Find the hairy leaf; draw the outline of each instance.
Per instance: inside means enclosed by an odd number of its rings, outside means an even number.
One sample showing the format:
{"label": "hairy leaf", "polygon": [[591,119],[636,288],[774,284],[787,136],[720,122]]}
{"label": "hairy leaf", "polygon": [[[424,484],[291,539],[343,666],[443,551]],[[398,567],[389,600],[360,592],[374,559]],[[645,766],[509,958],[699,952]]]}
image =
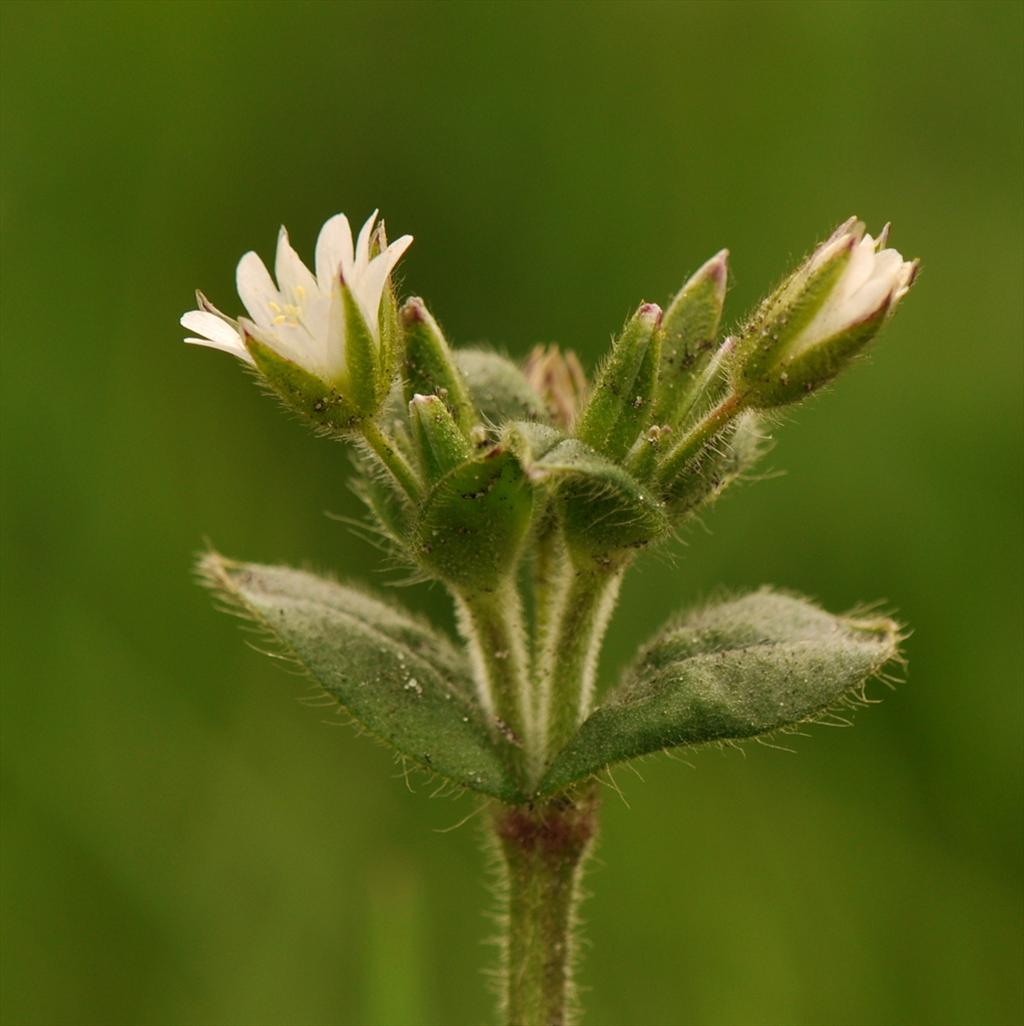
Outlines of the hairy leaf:
{"label": "hairy leaf", "polygon": [[358,590],[306,572],[278,566],[233,562],[213,552],[203,556],[198,567],[205,582],[235,609],[263,629],[286,656],[290,657],[367,731],[419,766],[457,785],[507,800],[516,797],[516,786],[501,752],[504,741],[490,735],[476,704],[470,672],[463,654],[438,633],[401,611]]}
{"label": "hairy leaf", "polygon": [[611,764],[676,746],[754,737],[803,722],[860,693],[865,683],[898,654],[898,625],[886,618],[835,617],[799,598],[762,589],[744,597],[700,609],[664,630],[641,654],[618,689],[590,715],[569,745],[556,757],[539,790],[551,794],[588,777]]}

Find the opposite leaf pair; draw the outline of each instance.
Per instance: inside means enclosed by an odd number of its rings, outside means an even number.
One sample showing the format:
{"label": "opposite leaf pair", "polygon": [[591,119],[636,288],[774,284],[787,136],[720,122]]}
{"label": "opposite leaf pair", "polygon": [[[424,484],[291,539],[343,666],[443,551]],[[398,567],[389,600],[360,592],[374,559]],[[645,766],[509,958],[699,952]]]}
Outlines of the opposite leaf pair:
{"label": "opposite leaf pair", "polygon": [[863,684],[898,654],[899,633],[895,622],[883,617],[833,617],[803,599],[766,590],[701,608],[664,629],[642,652],[619,684],[554,760],[534,792],[524,793],[513,771],[508,739],[490,729],[476,699],[473,677],[466,657],[442,636],[407,613],[351,587],[293,569],[232,562],[212,552],[199,563],[203,579],[345,709],[360,726],[417,767],[454,785],[513,803],[550,797],[617,763],[678,746],[755,737],[807,721],[860,694]]}

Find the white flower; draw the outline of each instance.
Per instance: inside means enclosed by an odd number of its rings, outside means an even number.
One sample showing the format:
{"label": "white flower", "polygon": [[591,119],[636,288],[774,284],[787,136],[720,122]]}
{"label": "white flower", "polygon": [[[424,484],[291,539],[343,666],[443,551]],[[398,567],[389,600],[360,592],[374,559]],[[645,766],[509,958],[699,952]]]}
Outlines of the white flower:
{"label": "white flower", "polygon": [[346,368],[346,323],[341,282],[350,290],[375,341],[379,343],[378,315],[382,295],[390,273],[413,239],[404,235],[371,259],[370,246],[378,211],[374,212],[363,226],[354,244],[348,219],[341,213],[324,223],[316,244],[314,277],[291,247],[285,227],[280,229],[275,260],[276,285],[259,255],[250,251],[241,258],[236,271],[237,291],[250,317],[236,321],[219,312],[200,293],[199,308],[183,315],[180,324],[200,337],[188,337],[184,341],[225,351],[247,362],[254,362],[243,340],[246,332],[286,359],[328,383],[337,384],[344,380]]}
{"label": "white flower", "polygon": [[905,261],[897,250],[885,247],[890,226],[885,226],[877,239],[866,233],[864,223],[853,217],[837,229],[830,238],[819,246],[787,293],[799,290],[816,272],[845,251],[849,252],[848,261],[824,302],[811,319],[786,345],[786,356],[792,358],[819,343],[835,337],[880,315],[890,313],[909,290],[917,270],[917,261]]}

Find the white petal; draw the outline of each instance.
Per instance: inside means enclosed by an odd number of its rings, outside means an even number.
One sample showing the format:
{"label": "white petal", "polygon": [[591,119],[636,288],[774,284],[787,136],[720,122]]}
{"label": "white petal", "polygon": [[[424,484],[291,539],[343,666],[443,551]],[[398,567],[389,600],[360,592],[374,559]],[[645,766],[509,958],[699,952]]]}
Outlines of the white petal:
{"label": "white petal", "polygon": [[308,370],[308,362],[308,338],[303,331],[301,339],[296,337],[296,332],[301,330],[287,325],[267,328],[241,317],[240,326],[246,334],[252,337],[282,357]]}
{"label": "white petal", "polygon": [[364,272],[369,262],[369,245],[374,223],[380,210],[374,210],[362,227],[359,233],[355,248],[355,256],[353,274],[359,276]]}
{"label": "white petal", "polygon": [[388,253],[380,253],[371,261],[353,289],[353,293],[375,338],[378,334],[378,317],[381,298],[391,265]]}
{"label": "white petal", "polygon": [[187,337],[183,340],[189,344],[199,345],[226,352],[251,364],[255,363],[237,332],[230,340],[224,338],[218,339]]}
{"label": "white petal", "polygon": [[317,287],[316,280],[299,257],[290,243],[286,229],[282,225],[279,234],[275,262],[275,273],[279,290],[285,297],[294,301],[297,289],[302,289],[306,296],[311,295]]}
{"label": "white petal", "polygon": [[389,260],[389,272],[391,271],[415,239],[410,235],[404,235],[389,245],[385,252]]}
{"label": "white petal", "polygon": [[181,317],[180,322],[183,327],[212,341],[228,345],[239,341],[239,333],[230,325],[212,313],[199,310],[194,310],[188,312]]}
{"label": "white petal", "polygon": [[346,364],[346,346],[344,310],[341,289],[336,289],[333,294],[327,312],[325,335],[325,368],[328,380],[336,384],[344,375]]}
{"label": "white petal", "polygon": [[875,258],[875,265],[872,277],[884,277],[894,282],[899,274],[904,262],[900,253],[892,248],[881,251]]}
{"label": "white petal", "polygon": [[236,286],[240,297],[254,322],[269,326],[273,320],[274,314],[269,308],[268,304],[279,300],[278,292],[261,258],[254,252],[250,251],[240,259],[236,272]]}
{"label": "white petal", "polygon": [[887,302],[892,291],[893,284],[892,280],[886,277],[874,277],[860,289],[851,300],[844,312],[842,328],[859,323],[873,315]]}
{"label": "white petal", "polygon": [[329,293],[344,261],[347,271],[351,269],[353,258],[353,244],[350,224],[345,214],[337,214],[325,223],[318,237],[316,245],[316,273],[320,289]]}
{"label": "white petal", "polygon": [[841,281],[838,286],[842,293],[840,301],[852,295],[871,278],[875,270],[876,258],[874,247],[874,241],[870,235],[865,235],[854,248]]}

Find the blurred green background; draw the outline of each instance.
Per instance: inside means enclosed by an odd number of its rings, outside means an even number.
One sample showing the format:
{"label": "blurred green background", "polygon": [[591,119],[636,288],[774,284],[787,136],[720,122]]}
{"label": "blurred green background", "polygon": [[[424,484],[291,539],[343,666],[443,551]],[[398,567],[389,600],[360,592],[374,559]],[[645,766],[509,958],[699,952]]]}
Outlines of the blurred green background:
{"label": "blurred green background", "polygon": [[[280,221],[308,256],[320,222],[339,209],[360,220],[379,205],[393,232],[417,235],[404,267],[405,289],[425,295],[457,342],[487,340],[518,356],[542,338],[575,347],[590,365],[638,300],[661,301],[721,245],[733,251],[729,317],[738,319],[802,251],[848,214],[895,223],[893,244],[925,261],[921,282],[876,353],[828,395],[791,415],[766,466],[782,474],[732,494],[675,551],[648,559],[629,580],[601,669],[606,681],[669,612],[716,587],[775,583],[813,595],[836,611],[882,597],[911,625],[909,680],[847,731],[818,729],[782,751],[702,752],[618,775],[629,804],[608,793],[601,849],[588,881],[587,1024],[1007,1024],[1021,1022],[1021,25],[1019,3],[402,4],[6,2],[3,18],[4,672],[3,1020],[10,1024],[471,1024],[492,1021],[482,971],[492,959],[477,825],[442,834],[475,806],[408,793],[389,755],[300,703],[306,687],[255,653],[191,580],[191,558],[207,536],[233,557],[310,563],[385,586],[374,552],[323,512],[357,513],[341,449],[312,439],[260,395],[228,357],[183,346],[177,320],[198,286],[232,312],[234,263],[250,247],[270,257]],[[414,587],[400,597],[451,625],[443,594]]]}

